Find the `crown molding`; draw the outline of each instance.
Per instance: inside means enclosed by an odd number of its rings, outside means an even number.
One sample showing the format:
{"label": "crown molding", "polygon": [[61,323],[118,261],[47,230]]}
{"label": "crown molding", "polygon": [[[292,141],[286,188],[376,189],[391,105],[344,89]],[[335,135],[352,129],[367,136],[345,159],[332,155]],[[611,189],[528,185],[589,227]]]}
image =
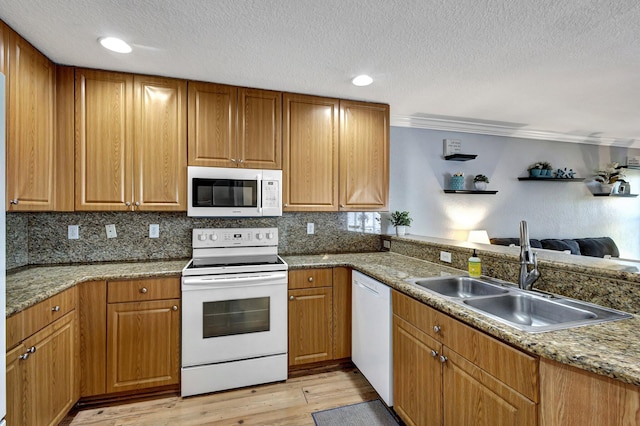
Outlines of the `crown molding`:
{"label": "crown molding", "polygon": [[408,116],[392,115],[390,119],[391,126],[404,127],[477,134],[518,138],[598,145],[631,148],[640,148],[640,140],[632,139],[622,139],[546,131],[531,129],[526,129],[516,126],[488,123],[466,120],[458,120],[454,119],[416,116]]}

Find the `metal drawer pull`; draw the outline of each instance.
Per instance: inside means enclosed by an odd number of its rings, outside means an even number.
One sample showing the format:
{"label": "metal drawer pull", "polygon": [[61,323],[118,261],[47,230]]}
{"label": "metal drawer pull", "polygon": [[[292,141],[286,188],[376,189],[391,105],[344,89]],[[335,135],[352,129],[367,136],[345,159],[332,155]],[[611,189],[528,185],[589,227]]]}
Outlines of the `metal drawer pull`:
{"label": "metal drawer pull", "polygon": [[449,359],[445,356],[441,355],[440,358],[439,357],[441,363],[444,363]]}
{"label": "metal drawer pull", "polygon": [[26,360],[29,358],[30,354],[34,353],[36,351],[36,347],[34,346],[30,347],[25,353],[19,356],[19,359],[22,360]]}
{"label": "metal drawer pull", "polygon": [[18,205],[19,204],[19,200],[17,199],[12,199],[11,201],[10,199],[10,204],[14,205]]}
{"label": "metal drawer pull", "polygon": [[293,295],[289,297],[289,300],[294,300],[295,298]]}
{"label": "metal drawer pull", "polygon": [[438,352],[434,350],[431,350],[431,355],[432,357],[436,357],[438,356]]}
{"label": "metal drawer pull", "polygon": [[144,287],[139,290],[140,292],[140,293],[144,294],[148,292],[147,288]]}
{"label": "metal drawer pull", "polygon": [[175,304],[172,308],[173,311],[177,311],[178,309],[178,308]]}
{"label": "metal drawer pull", "polygon": [[50,309],[54,312],[59,312],[60,310],[60,306],[57,305],[55,306]]}
{"label": "metal drawer pull", "polygon": [[436,324],[433,328],[434,332],[436,333],[440,333],[441,329],[441,327],[437,325]]}
{"label": "metal drawer pull", "polygon": [[310,276],[308,279],[309,282],[313,282],[314,278],[313,280],[313,277]]}

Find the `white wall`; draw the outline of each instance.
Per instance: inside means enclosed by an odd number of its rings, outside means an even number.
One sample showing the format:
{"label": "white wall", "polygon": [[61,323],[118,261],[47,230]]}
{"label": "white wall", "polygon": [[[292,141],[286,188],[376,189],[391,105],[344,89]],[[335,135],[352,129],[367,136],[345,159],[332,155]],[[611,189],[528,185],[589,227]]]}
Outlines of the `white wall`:
{"label": "white wall", "polygon": [[[531,238],[572,238],[610,236],[618,245],[622,257],[640,259],[640,198],[594,197],[589,189],[594,170],[614,160],[624,165],[627,156],[640,156],[640,150],[570,143],[543,141],[397,127],[391,127],[390,180],[390,210],[409,210],[414,221],[408,232],[413,234],[461,240],[466,239],[469,229],[486,229],[490,237],[518,237],[520,220],[527,220]],[[538,161],[550,161],[554,167],[571,168],[586,182],[537,182],[517,181],[518,176],[527,176],[527,165]],[[496,195],[475,195],[444,194],[443,189],[448,188],[449,176],[458,171],[464,172],[467,188],[471,189],[473,176],[482,173],[490,178],[488,189],[499,190]],[[443,159],[443,139],[458,139],[462,141],[462,153],[478,154],[477,159],[465,162],[447,161]],[[640,193],[640,171],[626,171],[633,193]],[[382,232],[394,233],[393,229],[385,219]]]}

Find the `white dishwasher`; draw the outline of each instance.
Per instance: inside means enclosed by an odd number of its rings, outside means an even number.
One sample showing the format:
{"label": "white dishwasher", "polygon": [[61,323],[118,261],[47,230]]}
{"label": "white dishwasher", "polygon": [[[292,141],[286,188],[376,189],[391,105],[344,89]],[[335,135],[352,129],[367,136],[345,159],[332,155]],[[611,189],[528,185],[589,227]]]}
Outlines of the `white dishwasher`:
{"label": "white dishwasher", "polygon": [[352,361],[367,379],[388,406],[393,406],[392,334],[392,321],[391,288],[359,272],[355,271],[352,274]]}

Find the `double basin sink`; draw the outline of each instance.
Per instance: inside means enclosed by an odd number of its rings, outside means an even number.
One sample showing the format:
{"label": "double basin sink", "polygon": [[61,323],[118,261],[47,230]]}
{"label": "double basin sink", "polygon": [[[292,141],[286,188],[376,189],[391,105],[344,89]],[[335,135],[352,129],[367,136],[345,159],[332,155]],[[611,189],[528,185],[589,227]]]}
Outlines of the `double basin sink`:
{"label": "double basin sink", "polygon": [[550,331],[623,319],[633,317],[630,314],[590,303],[539,292],[523,290],[503,281],[483,278],[474,278],[466,276],[447,276],[441,277],[409,279],[407,282],[449,299],[453,302],[515,328],[530,333]]}

